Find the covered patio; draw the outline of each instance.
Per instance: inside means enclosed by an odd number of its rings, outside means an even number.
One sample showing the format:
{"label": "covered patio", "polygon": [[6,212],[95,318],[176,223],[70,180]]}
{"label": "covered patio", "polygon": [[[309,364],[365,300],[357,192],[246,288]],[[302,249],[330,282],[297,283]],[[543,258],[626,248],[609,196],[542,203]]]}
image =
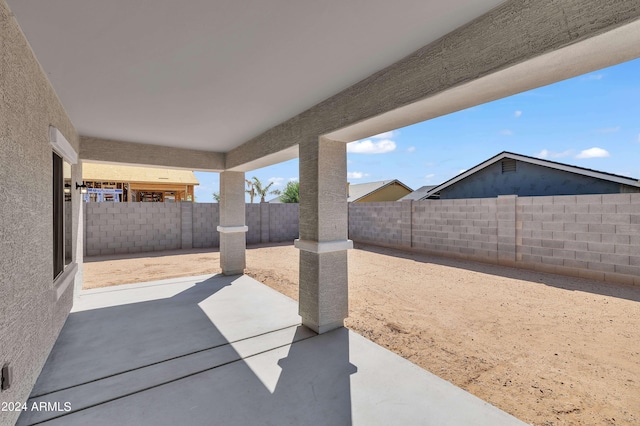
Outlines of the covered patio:
{"label": "covered patio", "polygon": [[[430,419],[435,424],[513,421],[503,414],[342,328],[348,313],[348,236],[346,143],[358,140],[625,61],[640,56],[640,9],[635,0],[484,1],[308,2],[273,1],[211,2],[66,0],[54,2],[0,0],[0,163],[2,220],[0,224],[4,305],[0,313],[0,362],[4,368],[0,401],[71,399],[73,411],[50,421],[59,424],[119,423],[173,424],[185,419],[210,425],[221,412],[238,423],[403,423]],[[225,275],[83,294],[82,167],[89,162],[220,172],[220,268]],[[242,275],[246,267],[245,172],[299,157],[300,200],[299,232],[299,304],[285,300]],[[42,411],[33,410],[19,421],[30,424],[47,420]],[[181,234],[182,248],[191,248],[193,235]],[[4,418],[9,425],[19,416],[15,412]]]}
{"label": "covered patio", "polygon": [[79,296],[34,388],[27,405],[59,403],[56,410],[27,411],[19,418],[18,425],[78,425],[203,424],[246,425],[256,424],[329,425],[352,424],[515,425],[524,424],[515,418],[345,328],[318,335],[302,325],[295,302],[245,275],[227,276],[215,275],[182,278],[85,291]]}

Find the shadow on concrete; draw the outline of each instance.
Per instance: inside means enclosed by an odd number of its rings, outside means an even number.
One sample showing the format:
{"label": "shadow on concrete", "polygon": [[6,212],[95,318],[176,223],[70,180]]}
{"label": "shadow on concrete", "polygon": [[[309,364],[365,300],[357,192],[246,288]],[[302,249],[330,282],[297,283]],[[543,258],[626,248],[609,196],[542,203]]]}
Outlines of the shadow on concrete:
{"label": "shadow on concrete", "polygon": [[412,260],[416,262],[433,264],[487,274],[538,283],[569,291],[581,291],[606,296],[620,298],[640,302],[640,287],[631,286],[613,283],[608,283],[580,278],[515,268],[469,260],[463,260],[437,256],[411,251],[406,251],[367,244],[356,243],[354,248],[364,251]]}
{"label": "shadow on concrete", "polygon": [[318,335],[301,325],[294,301],[243,274],[235,277],[211,276],[183,278],[84,291],[75,305],[50,355],[27,404],[45,409],[26,409],[19,418],[18,425],[46,424],[51,425],[283,425],[418,424],[446,426],[475,424],[480,426],[523,425],[517,419],[345,328]]}
{"label": "shadow on concrete", "polygon": [[98,299],[104,307],[94,308],[95,302],[81,301],[79,310],[70,314],[34,388],[28,404],[57,403],[60,410],[24,411],[17,424],[110,425],[140,425],[211,424],[240,425],[264,424],[329,425],[351,424],[351,400],[350,375],[357,370],[349,363],[349,336],[347,330],[340,330],[314,344],[316,334],[301,325],[291,300],[244,276],[226,277],[217,275],[203,281],[173,285],[107,290],[92,293],[84,298]]}

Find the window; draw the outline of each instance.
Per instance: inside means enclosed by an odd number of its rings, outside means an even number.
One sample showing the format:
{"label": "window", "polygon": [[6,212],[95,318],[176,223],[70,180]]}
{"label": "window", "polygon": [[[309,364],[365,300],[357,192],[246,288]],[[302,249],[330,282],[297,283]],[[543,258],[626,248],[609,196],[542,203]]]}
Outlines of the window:
{"label": "window", "polygon": [[72,185],[71,176],[71,164],[77,164],[77,153],[56,127],[50,126],[50,141],[52,148],[52,177],[53,239],[53,280],[57,278],[72,261],[72,228],[71,199],[75,189]]}
{"label": "window", "polygon": [[53,174],[52,178],[53,186],[53,260],[53,278],[55,279],[72,260],[71,239],[71,165],[56,153],[54,151],[52,155],[53,167]]}
{"label": "window", "polygon": [[53,277],[54,279],[64,270],[64,221],[63,174],[63,160],[54,151],[53,156]]}

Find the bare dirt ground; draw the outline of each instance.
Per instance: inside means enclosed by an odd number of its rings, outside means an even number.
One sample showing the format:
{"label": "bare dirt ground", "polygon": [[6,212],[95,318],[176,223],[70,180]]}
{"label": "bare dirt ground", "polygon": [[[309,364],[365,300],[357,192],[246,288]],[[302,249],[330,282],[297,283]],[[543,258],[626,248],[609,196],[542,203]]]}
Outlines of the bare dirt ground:
{"label": "bare dirt ground", "polygon": [[[409,253],[367,246],[349,251],[350,318],[345,322],[349,328],[420,366],[527,422],[537,425],[640,425],[640,288],[622,286],[496,266]],[[111,257],[89,258],[85,266],[85,288],[218,272],[219,253],[207,249],[141,255],[124,258]],[[247,254],[248,274],[297,301],[298,251],[291,245],[248,247]]]}

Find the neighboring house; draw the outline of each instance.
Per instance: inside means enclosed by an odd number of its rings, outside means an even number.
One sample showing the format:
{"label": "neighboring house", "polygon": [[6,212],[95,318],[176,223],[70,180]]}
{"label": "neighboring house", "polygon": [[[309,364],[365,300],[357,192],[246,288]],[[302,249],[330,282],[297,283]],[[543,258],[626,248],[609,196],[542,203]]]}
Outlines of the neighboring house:
{"label": "neighboring house", "polygon": [[87,192],[84,196],[85,201],[112,201],[116,202],[137,201],[164,202],[194,201],[194,188],[199,182],[192,171],[184,170],[129,166],[93,163],[84,163],[83,168],[83,183],[87,185]]}
{"label": "neighboring house", "polygon": [[640,192],[640,181],[637,179],[527,156],[508,152],[503,152],[432,189],[419,199],[435,198],[448,199],[473,198],[489,198],[501,195],[536,196],[602,194]]}
{"label": "neighboring house", "polygon": [[[396,180],[387,180],[374,182],[358,184],[348,184],[348,202],[370,202],[395,201],[412,194],[411,189],[400,181]],[[279,196],[267,201],[270,203],[281,203]]]}
{"label": "neighboring house", "polygon": [[390,180],[358,184],[348,184],[348,202],[373,202],[396,201],[412,192],[412,189],[396,179]]}
{"label": "neighboring house", "polygon": [[398,201],[413,200],[418,200],[425,199],[425,198],[430,191],[438,185],[425,185],[405,196],[399,199]]}

